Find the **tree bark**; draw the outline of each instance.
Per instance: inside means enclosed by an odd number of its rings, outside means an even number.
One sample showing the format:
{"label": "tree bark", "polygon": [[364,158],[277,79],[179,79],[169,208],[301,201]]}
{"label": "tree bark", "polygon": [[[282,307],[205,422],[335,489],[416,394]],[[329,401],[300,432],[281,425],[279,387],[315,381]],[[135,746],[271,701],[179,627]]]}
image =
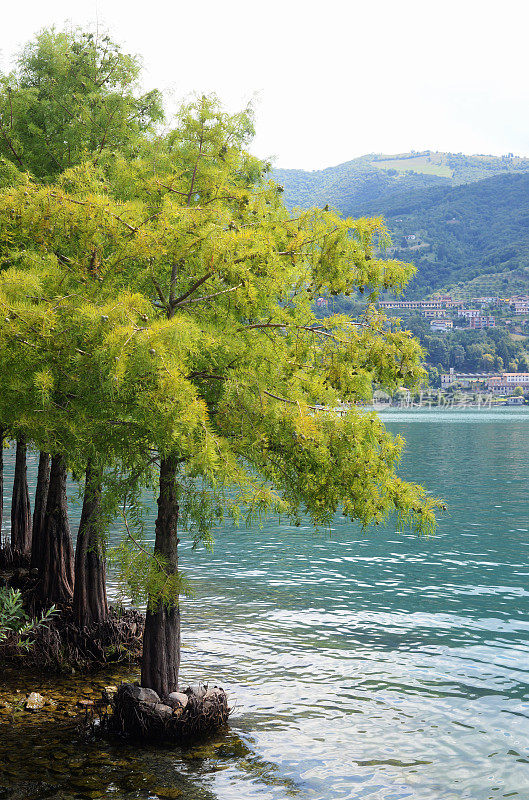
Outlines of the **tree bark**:
{"label": "tree bark", "polygon": [[44,523],[50,479],[50,455],[45,452],[40,452],[38,470],[37,482],[35,496],[32,533],[31,560],[31,569],[36,568],[40,569],[42,567],[44,547],[43,537],[44,529]]}
{"label": "tree bark", "polygon": [[0,549],[4,547],[5,542],[3,532],[3,508],[4,468],[3,445],[4,441],[5,429],[0,426]]}
{"label": "tree bark", "polygon": [[[180,614],[178,600],[170,605],[149,599],[143,641],[143,649],[141,683],[143,687],[154,689],[161,698],[170,693],[177,690],[180,661]],[[156,522],[156,535],[154,553],[162,557],[169,574],[175,574],[178,570],[178,545],[177,528],[179,511],[176,494],[176,478],[178,463],[176,458],[162,459],[160,470],[160,488],[158,500],[158,516]]]}
{"label": "tree bark", "polygon": [[67,512],[66,479],[67,475],[65,458],[60,455],[54,455],[51,462],[50,481],[43,527],[43,545],[42,564],[39,577],[39,597],[43,606],[69,604],[73,596],[74,574],[74,556]]}
{"label": "tree bark", "polygon": [[27,466],[26,462],[27,448],[25,440],[17,439],[15,468],[11,512],[11,546],[14,557],[22,557],[30,554],[32,534],[31,521],[31,514],[27,476]]}
{"label": "tree bark", "polygon": [[75,557],[75,581],[73,601],[74,615],[79,626],[83,627],[102,622],[106,619],[108,612],[106,589],[106,568],[103,542],[101,535],[101,496],[102,490],[100,474],[89,461],[87,468],[82,513],[77,538]]}

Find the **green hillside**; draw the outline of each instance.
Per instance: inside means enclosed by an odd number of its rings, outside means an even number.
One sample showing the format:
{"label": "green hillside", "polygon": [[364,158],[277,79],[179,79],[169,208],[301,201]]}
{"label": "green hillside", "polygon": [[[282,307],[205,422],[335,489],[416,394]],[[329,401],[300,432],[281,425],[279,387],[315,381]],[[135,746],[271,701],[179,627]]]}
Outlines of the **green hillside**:
{"label": "green hillside", "polygon": [[529,290],[529,174],[497,176],[469,184],[412,192],[391,201],[372,202],[357,205],[357,214],[383,214],[386,218],[395,247],[391,254],[416,264],[419,273],[407,290],[409,295],[421,296],[435,290],[455,287],[463,294],[507,295]]}
{"label": "green hillside", "polygon": [[286,203],[290,206],[331,205],[347,216],[385,215],[395,245],[389,254],[415,263],[419,273],[407,290],[407,296],[420,296],[439,289],[454,289],[461,294],[503,294],[529,292],[529,159],[514,157],[472,156],[427,151],[397,155],[369,155],[322,171],[276,170],[272,177],[284,186]]}
{"label": "green hillside", "polygon": [[344,214],[350,214],[358,203],[368,203],[373,200],[387,200],[404,193],[430,187],[450,185],[451,179],[421,172],[410,172],[393,168],[386,169],[374,162],[374,157],[365,156],[338,166],[312,172],[282,169],[275,170],[272,177],[280,184],[284,186],[284,198],[287,205],[306,207],[313,205],[325,206],[327,204],[338,209]]}
{"label": "green hillside", "polygon": [[476,181],[497,175],[529,172],[529,159],[511,156],[500,157],[479,155],[470,156],[461,154],[443,153],[426,151],[393,155],[369,154],[339,165],[316,171],[306,171],[298,169],[276,169],[273,173],[273,179],[284,186],[286,203],[291,206],[331,205],[345,214],[354,214],[357,204],[390,199],[405,193],[425,188],[454,185]]}

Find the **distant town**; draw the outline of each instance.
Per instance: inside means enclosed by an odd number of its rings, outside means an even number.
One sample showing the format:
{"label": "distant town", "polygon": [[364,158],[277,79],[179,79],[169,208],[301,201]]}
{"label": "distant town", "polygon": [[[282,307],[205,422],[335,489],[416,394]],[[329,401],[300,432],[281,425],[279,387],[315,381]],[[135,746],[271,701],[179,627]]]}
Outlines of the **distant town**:
{"label": "distant town", "polygon": [[[529,295],[519,295],[508,298],[492,297],[472,297],[468,308],[465,301],[453,299],[451,295],[439,295],[431,299],[419,300],[387,300],[379,301],[379,307],[386,310],[418,312],[426,319],[430,320],[431,331],[440,332],[447,331],[453,328],[456,321],[463,320],[461,327],[467,327],[471,329],[482,329],[495,327],[497,314],[529,315]],[[503,324],[510,325],[514,324],[510,319],[505,319]]]}
{"label": "distant town", "polygon": [[[450,295],[435,295],[430,298],[419,300],[380,300],[378,306],[386,311],[404,316],[419,315],[428,321],[432,334],[448,333],[454,329],[465,330],[482,330],[494,328],[500,324],[514,339],[523,340],[525,335],[529,335],[529,295],[518,295],[506,298],[491,296],[474,297],[467,301],[455,299]],[[459,393],[467,396],[471,394],[479,404],[487,398],[496,402],[505,399],[509,405],[529,403],[529,371],[490,371],[462,372],[450,367],[447,371],[439,373],[439,389],[444,396]]]}

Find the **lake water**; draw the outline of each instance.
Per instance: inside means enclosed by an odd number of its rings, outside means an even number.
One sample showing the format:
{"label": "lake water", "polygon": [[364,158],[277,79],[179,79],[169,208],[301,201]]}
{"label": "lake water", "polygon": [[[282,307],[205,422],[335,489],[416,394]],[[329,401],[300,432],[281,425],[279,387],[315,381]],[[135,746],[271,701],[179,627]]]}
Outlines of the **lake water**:
{"label": "lake water", "polygon": [[182,680],[192,682],[200,678],[224,685],[235,705],[228,742],[190,758],[177,749],[140,753],[153,779],[130,791],[115,783],[105,783],[105,797],[154,799],[156,782],[180,787],[186,798],[278,800],[291,796],[307,800],[401,800],[484,800],[509,797],[527,800],[529,791],[529,415],[521,409],[498,411],[394,411],[381,415],[391,431],[403,434],[408,441],[402,471],[445,499],[449,507],[434,537],[422,538],[387,527],[363,535],[357,527],[339,520],[329,536],[269,520],[260,530],[224,528],[218,536],[213,554],[181,546],[181,564],[196,589],[196,598],[183,601]]}

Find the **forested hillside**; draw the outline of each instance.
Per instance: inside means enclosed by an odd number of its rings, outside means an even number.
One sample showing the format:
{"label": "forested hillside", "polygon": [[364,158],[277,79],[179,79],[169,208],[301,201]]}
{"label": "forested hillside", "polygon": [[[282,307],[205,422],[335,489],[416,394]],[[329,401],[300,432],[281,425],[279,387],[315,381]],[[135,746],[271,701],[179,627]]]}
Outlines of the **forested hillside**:
{"label": "forested hillside", "polygon": [[354,215],[355,209],[359,204],[390,199],[395,196],[399,197],[408,192],[424,188],[451,185],[451,180],[445,176],[407,171],[400,172],[392,167],[386,169],[379,167],[366,156],[337,166],[314,172],[299,170],[279,169],[274,171],[273,178],[284,187],[286,204],[291,207],[318,205],[322,207],[327,204],[338,209],[344,215]]}
{"label": "forested hillside", "polygon": [[414,262],[419,270],[409,290],[409,294],[423,295],[440,288],[453,288],[462,292],[497,295],[529,290],[529,174],[514,175],[503,175],[456,187],[445,187],[407,194],[390,202],[359,204],[358,213],[381,213],[386,217],[398,257]]}
{"label": "forested hillside", "polygon": [[286,200],[289,206],[332,205],[346,216],[385,215],[393,238],[395,256],[416,263],[419,272],[407,289],[406,296],[420,296],[436,290],[449,289],[461,294],[504,294],[529,291],[529,159],[508,156],[503,158],[427,152],[397,156],[369,155],[323,171],[276,170],[273,177],[284,186]]}

